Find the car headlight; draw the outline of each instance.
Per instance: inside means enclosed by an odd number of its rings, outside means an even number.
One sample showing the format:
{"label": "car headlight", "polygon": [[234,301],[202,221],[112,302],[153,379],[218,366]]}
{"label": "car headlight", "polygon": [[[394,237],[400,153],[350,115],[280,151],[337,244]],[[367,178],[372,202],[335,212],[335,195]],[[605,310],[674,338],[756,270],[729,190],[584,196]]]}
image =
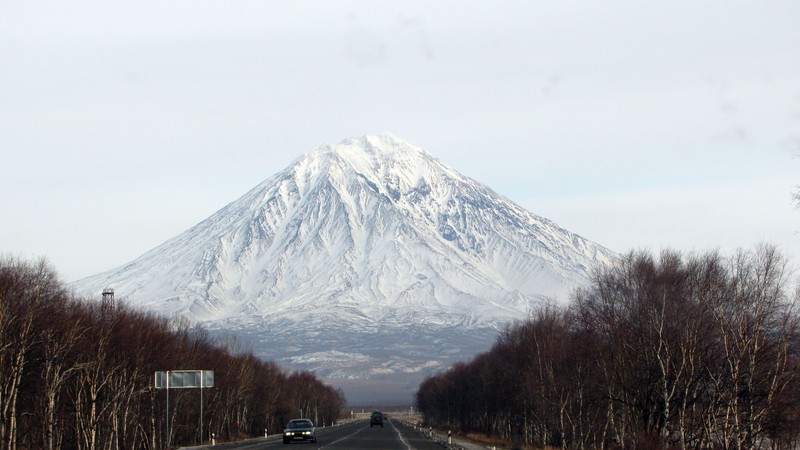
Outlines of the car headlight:
{"label": "car headlight", "polygon": [[304,430],[303,435],[311,435],[311,432],[309,431],[305,431]]}
{"label": "car headlight", "polygon": [[284,435],[289,436],[291,436],[292,433],[287,431],[287,432],[284,433]]}

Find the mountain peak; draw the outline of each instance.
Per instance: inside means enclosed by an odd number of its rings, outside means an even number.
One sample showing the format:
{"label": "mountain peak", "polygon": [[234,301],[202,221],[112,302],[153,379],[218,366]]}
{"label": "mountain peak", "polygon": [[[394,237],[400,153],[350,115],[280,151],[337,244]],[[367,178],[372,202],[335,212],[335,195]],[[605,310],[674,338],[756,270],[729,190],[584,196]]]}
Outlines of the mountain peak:
{"label": "mountain peak", "polygon": [[346,178],[354,176],[373,190],[394,197],[403,192],[415,189],[427,177],[445,174],[448,178],[456,175],[456,171],[451,171],[434,157],[420,148],[411,144],[391,134],[367,135],[345,139],[334,145],[327,144],[319,147],[303,156],[295,162],[292,169],[298,178],[306,180],[321,176],[335,177],[339,180],[337,184],[347,184]]}
{"label": "mountain peak", "polygon": [[347,138],[334,145],[327,144],[319,147],[305,156],[314,157],[324,157],[328,155],[336,155],[346,160],[357,160],[378,158],[383,159],[418,157],[432,158],[420,148],[413,145],[392,134],[387,133],[378,135],[365,135],[358,137]]}
{"label": "mountain peak", "polygon": [[375,135],[364,135],[357,137],[346,138],[339,142],[338,146],[355,146],[360,147],[368,151],[377,151],[387,153],[398,151],[402,153],[411,152],[424,153],[420,148],[415,146],[393,134],[389,133],[383,133]]}

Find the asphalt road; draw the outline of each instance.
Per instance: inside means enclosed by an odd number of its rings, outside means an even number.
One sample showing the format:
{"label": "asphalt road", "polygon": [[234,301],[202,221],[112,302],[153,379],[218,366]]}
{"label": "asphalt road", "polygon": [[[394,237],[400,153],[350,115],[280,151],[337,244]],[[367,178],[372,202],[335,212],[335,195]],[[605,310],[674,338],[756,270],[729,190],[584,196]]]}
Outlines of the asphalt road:
{"label": "asphalt road", "polygon": [[283,445],[281,436],[277,435],[264,439],[256,439],[243,442],[221,444],[214,447],[202,447],[207,449],[224,450],[232,449],[239,450],[253,450],[282,448],[287,449],[293,449],[358,450],[442,450],[442,446],[428,439],[408,426],[400,422],[387,419],[383,427],[377,426],[370,427],[367,419],[333,427],[317,430],[317,443],[293,443],[289,445]]}

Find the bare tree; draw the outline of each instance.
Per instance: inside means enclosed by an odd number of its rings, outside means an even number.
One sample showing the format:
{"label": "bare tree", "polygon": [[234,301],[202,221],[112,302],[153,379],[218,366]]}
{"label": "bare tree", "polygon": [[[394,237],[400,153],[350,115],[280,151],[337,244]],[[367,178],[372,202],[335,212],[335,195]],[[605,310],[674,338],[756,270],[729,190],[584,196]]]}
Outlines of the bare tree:
{"label": "bare tree", "polygon": [[68,380],[78,372],[78,368],[74,365],[75,355],[83,335],[86,331],[87,325],[72,308],[67,309],[61,308],[51,308],[45,317],[46,323],[39,323],[40,355],[42,400],[42,438],[45,448],[52,450],[60,447],[61,438],[57,426],[57,410],[61,396]]}
{"label": "bare tree", "polygon": [[760,246],[753,252],[740,252],[731,260],[729,291],[711,306],[718,334],[723,363],[714,377],[718,382],[720,399],[717,424],[726,440],[725,444],[736,449],[747,449],[759,447],[765,438],[765,424],[776,399],[787,387],[793,373],[788,370],[792,344],[798,331],[797,316],[786,294],[786,261],[773,246]]}
{"label": "bare tree", "polygon": [[18,415],[18,399],[23,378],[28,362],[28,356],[36,341],[35,319],[45,305],[56,297],[63,295],[63,290],[55,272],[44,260],[31,264],[10,258],[0,259],[0,443],[4,449],[12,450],[16,448]]}

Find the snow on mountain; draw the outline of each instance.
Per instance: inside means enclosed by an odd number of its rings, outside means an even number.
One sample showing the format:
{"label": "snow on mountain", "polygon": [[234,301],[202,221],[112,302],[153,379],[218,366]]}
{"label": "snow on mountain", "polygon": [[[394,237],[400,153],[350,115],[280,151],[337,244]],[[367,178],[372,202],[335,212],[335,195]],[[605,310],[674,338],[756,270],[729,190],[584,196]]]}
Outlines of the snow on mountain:
{"label": "snow on mountain", "polygon": [[313,150],[205,220],[126,265],[73,283],[76,291],[96,294],[109,285],[126,301],[170,316],[182,316],[205,324],[212,330],[245,335],[258,354],[333,376],[353,377],[432,370],[453,359],[466,358],[492,344],[497,330],[510,321],[524,318],[533,305],[546,298],[565,300],[573,288],[587,282],[590,269],[615,257],[610,251],[529,212],[477,182],[462,175],[419,148],[391,135],[357,137]]}

